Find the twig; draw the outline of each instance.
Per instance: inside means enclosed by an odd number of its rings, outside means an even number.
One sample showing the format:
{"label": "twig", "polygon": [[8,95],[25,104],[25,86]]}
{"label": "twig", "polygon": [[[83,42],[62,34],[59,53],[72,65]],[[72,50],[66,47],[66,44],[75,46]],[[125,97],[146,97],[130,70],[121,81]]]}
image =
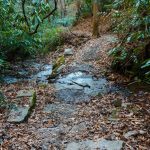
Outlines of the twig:
{"label": "twig", "polygon": [[78,83],[72,80],[71,79],[72,83],[73,83],[84,88],[86,87],[90,88],[90,86],[88,84],[84,85]]}

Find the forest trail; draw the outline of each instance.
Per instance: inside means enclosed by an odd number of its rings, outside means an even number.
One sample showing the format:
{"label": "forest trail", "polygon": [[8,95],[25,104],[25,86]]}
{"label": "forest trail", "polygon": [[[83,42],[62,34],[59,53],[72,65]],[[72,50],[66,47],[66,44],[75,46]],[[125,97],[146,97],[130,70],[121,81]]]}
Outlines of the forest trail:
{"label": "forest trail", "polygon": [[[2,85],[3,90],[11,102],[16,102],[17,91],[24,90],[34,89],[36,92],[37,101],[36,106],[31,115],[27,121],[19,124],[10,123],[6,122],[8,114],[2,116],[1,131],[0,140],[4,141],[1,146],[7,149],[14,149],[35,150],[39,149],[46,150],[88,150],[105,149],[109,150],[134,149],[140,145],[143,150],[148,148],[149,138],[148,132],[149,128],[149,112],[145,113],[148,109],[149,105],[147,101],[150,95],[146,92],[141,91],[134,94],[120,83],[128,83],[128,78],[122,76],[110,70],[110,59],[108,56],[108,51],[117,41],[117,36],[109,33],[101,35],[99,38],[95,39],[91,38],[90,31],[88,29],[88,21],[83,27],[82,23],[72,29],[72,37],[62,48],[62,52],[56,52],[44,58],[37,58],[36,62],[43,64],[48,66],[46,71],[51,71],[51,60],[58,56],[62,56],[64,53],[64,49],[71,49],[73,53],[69,56],[65,56],[65,64],[59,75],[52,84],[44,83],[38,83],[34,77],[33,81],[23,81],[15,83]],[[25,101],[18,103],[25,106]]]}

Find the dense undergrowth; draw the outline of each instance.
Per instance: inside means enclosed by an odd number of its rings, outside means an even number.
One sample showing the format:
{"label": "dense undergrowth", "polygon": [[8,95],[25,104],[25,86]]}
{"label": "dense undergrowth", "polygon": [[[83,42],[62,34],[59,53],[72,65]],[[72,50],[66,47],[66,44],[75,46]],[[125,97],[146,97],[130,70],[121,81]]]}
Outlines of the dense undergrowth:
{"label": "dense undergrowth", "polygon": [[[75,18],[68,18],[67,20],[63,20],[60,24],[58,21],[60,17],[59,12],[54,12],[53,16],[48,18],[41,22],[41,18],[50,10],[51,10],[54,4],[51,1],[48,5],[46,2],[42,1],[27,3],[25,7],[26,7],[27,14],[28,18],[28,22],[26,21],[23,13],[22,6],[21,2],[17,0],[7,0],[9,1],[0,0],[0,18],[2,18],[0,21],[0,69],[1,71],[5,68],[9,66],[9,62],[13,60],[17,61],[28,57],[32,57],[39,53],[44,53],[55,50],[57,46],[63,44],[63,38],[62,33],[63,31],[60,26],[71,25],[74,21]],[[30,34],[31,30],[35,30],[39,22],[41,24],[40,25],[36,34]]]}
{"label": "dense undergrowth", "polygon": [[115,0],[115,1],[112,6],[114,10],[115,10],[113,14],[114,20],[113,20],[115,25],[113,29],[116,33],[118,33],[121,38],[119,44],[110,51],[110,55],[114,57],[113,58],[112,67],[116,70],[118,70],[123,73],[132,77],[139,76],[137,77],[141,78],[147,82],[150,82],[150,1],[148,0],[142,0],[144,1],[136,0],[130,0],[126,1],[122,0]]}

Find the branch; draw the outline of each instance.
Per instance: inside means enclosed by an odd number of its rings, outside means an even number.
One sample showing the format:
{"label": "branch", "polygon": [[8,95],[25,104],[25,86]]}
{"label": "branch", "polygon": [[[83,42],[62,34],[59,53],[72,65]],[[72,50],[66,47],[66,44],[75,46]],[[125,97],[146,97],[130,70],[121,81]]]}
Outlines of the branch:
{"label": "branch", "polygon": [[[37,31],[39,27],[41,22],[38,22],[38,23],[35,28],[35,30],[31,32],[30,30],[30,26],[26,15],[25,8],[25,4],[26,0],[22,0],[22,8],[25,21],[29,29],[29,34],[32,35],[36,33],[37,33]],[[51,11],[47,14],[41,19],[42,21],[42,22],[47,18],[53,14],[57,9],[57,0],[54,0],[54,5],[55,5],[52,11]]]}

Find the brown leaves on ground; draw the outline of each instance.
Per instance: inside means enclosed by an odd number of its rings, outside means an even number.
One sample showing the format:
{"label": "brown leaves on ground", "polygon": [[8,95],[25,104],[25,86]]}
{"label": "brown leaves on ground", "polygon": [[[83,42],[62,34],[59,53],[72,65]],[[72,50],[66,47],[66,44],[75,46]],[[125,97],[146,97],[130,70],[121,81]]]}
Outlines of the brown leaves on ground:
{"label": "brown leaves on ground", "polygon": [[[1,149],[4,150],[14,149],[15,150],[20,149],[24,150],[37,149],[42,149],[41,145],[44,141],[38,133],[38,129],[45,128],[56,127],[63,123],[63,131],[60,131],[56,139],[54,130],[54,139],[49,139],[53,142],[49,144],[49,150],[58,149],[64,149],[65,143],[72,141],[88,139],[92,139],[105,138],[110,140],[119,139],[123,140],[125,143],[125,150],[129,149],[134,150],[146,150],[150,149],[150,93],[141,91],[137,91],[126,98],[123,94],[112,93],[99,96],[93,98],[90,102],[86,103],[80,103],[76,105],[76,110],[73,116],[66,118],[58,112],[50,114],[50,116],[43,112],[44,104],[49,104],[56,103],[57,101],[54,94],[54,88],[50,85],[38,85],[35,83],[22,82],[24,83],[13,84],[0,86],[2,90],[6,96],[9,104],[17,103],[14,101],[17,91],[24,89],[35,89],[37,94],[37,101],[35,110],[32,113],[28,121],[20,124],[13,124],[6,122],[8,113],[6,109],[0,116],[0,142],[3,141],[1,145]],[[74,60],[78,62],[82,62],[82,54],[90,47],[98,46],[101,50],[99,53],[100,60],[96,61],[90,61],[89,64],[92,64],[97,70],[97,74],[102,74],[107,75],[108,79],[113,83],[122,83],[125,87],[129,81],[129,79],[111,71],[110,68],[110,59],[107,54],[109,48],[110,48],[114,45],[110,43],[106,39],[108,34],[106,34],[97,39],[92,39],[84,43],[77,47],[68,44],[63,46],[61,49],[64,49],[64,47],[74,47],[76,53],[75,56],[69,57],[65,59],[68,65]],[[91,19],[87,19],[80,23],[80,24],[73,28],[73,32],[77,34],[83,34],[83,31],[90,35],[91,29]],[[50,61],[58,55],[63,53],[59,51],[54,53],[49,55],[41,61]],[[121,100],[121,107],[115,107],[114,100],[119,100],[117,99]],[[130,131],[137,131],[127,138],[124,135]],[[75,128],[79,125],[81,126],[81,130],[78,132],[74,132]],[[24,106],[25,99],[22,104]]]}

